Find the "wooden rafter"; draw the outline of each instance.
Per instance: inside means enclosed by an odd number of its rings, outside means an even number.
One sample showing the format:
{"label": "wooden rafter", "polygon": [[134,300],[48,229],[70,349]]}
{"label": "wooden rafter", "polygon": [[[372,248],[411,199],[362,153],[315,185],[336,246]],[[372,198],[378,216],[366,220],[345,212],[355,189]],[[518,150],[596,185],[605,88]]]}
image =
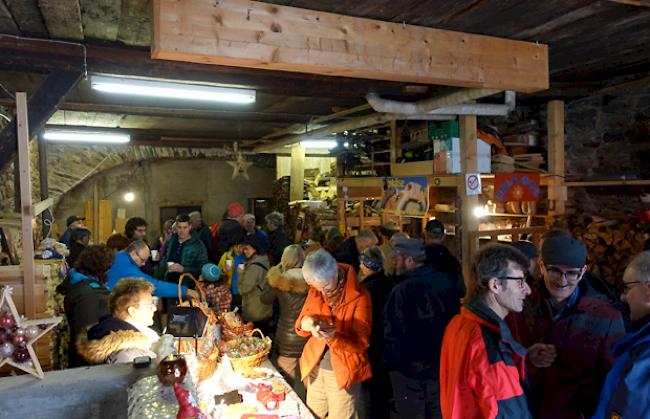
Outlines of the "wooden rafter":
{"label": "wooden rafter", "polygon": [[169,0],[154,0],[154,35],[152,47],[152,58],[163,59],[351,77],[465,87],[474,87],[533,92],[548,88],[548,51],[545,45],[353,17],[244,0],[197,0],[193,1]]}
{"label": "wooden rafter", "polygon": [[[48,75],[39,88],[29,99],[28,106],[28,115],[29,127],[28,138],[31,138],[42,129],[47,121],[55,111],[57,106],[63,98],[76,84],[83,75],[82,68],[75,72],[71,71],[63,71],[53,72]],[[17,118],[15,117],[0,133],[0,171],[6,168],[7,164],[12,161],[17,151]]]}
{"label": "wooden rafter", "polygon": [[82,40],[84,37],[79,0],[39,0],[39,6],[49,33],[52,38],[63,39]]}

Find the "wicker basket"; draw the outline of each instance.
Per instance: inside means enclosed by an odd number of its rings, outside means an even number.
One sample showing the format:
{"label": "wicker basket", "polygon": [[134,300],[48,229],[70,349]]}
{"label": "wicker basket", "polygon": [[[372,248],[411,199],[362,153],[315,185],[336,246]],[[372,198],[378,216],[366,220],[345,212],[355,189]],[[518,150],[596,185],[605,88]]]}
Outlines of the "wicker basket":
{"label": "wicker basket", "polygon": [[271,349],[272,343],[270,338],[264,336],[264,334],[258,329],[254,329],[250,337],[256,332],[260,334],[261,338],[264,343],[264,348],[256,354],[244,357],[237,358],[229,357],[231,361],[232,366],[235,371],[243,374],[252,369],[259,366],[267,359]]}
{"label": "wicker basket", "polygon": [[253,324],[249,323],[242,326],[236,327],[229,327],[223,316],[225,315],[222,312],[219,317],[219,321],[221,325],[221,332],[222,340],[226,342],[237,338],[241,336],[252,336],[254,328]]}

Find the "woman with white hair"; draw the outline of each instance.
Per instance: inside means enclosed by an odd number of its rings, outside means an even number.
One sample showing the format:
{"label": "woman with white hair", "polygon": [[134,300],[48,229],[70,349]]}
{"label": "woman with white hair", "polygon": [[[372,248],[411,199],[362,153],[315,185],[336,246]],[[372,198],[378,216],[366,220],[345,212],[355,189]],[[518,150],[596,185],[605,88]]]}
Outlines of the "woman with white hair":
{"label": "woman with white hair", "polygon": [[294,325],[304,305],[310,286],[305,282],[301,269],[305,258],[304,253],[300,245],[294,244],[285,248],[280,263],[270,268],[267,278],[270,289],[261,296],[262,303],[271,304],[277,299],[280,311],[274,342],[278,357],[278,365],[288,383],[293,387],[297,376],[298,360],[302,352],[307,339],[296,334]]}
{"label": "woman with white hair", "polygon": [[269,247],[268,252],[269,259],[272,265],[279,264],[283,251],[291,242],[284,228],[284,217],[282,213],[275,211],[266,215],[265,219],[266,223],[266,228],[268,232]]}
{"label": "woman with white hair", "polygon": [[333,257],[324,250],[320,249],[306,257],[302,270],[305,280],[311,287],[303,308],[295,324],[295,329],[298,335],[309,338],[300,359],[301,375],[307,386],[307,405],[317,417],[344,418],[360,418],[361,394],[361,383],[372,376],[367,350],[371,331],[372,314],[370,293],[358,282],[354,268],[344,264],[339,265]]}

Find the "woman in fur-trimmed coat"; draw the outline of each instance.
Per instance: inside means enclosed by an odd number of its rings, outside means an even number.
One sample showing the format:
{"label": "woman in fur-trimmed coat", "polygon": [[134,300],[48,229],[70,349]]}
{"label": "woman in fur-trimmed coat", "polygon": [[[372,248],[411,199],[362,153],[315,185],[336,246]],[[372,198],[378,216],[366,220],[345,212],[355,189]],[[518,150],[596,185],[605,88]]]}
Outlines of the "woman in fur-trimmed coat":
{"label": "woman in fur-trimmed coat", "polygon": [[81,333],[77,342],[77,350],[82,357],[91,364],[114,363],[128,363],[140,356],[148,356],[154,359],[155,355],[151,350],[152,339],[130,323],[111,316],[104,316],[99,323],[90,328],[87,333]]}
{"label": "woman in fur-trimmed coat", "polygon": [[297,335],[294,326],[306,299],[310,287],[303,278],[301,268],[305,257],[302,248],[298,245],[289,245],[284,251],[280,263],[270,269],[267,275],[267,279],[270,289],[262,294],[262,302],[272,304],[277,298],[280,308],[280,314],[275,337],[275,347],[278,353],[278,364],[287,381],[293,386],[297,375],[297,365],[307,339]]}

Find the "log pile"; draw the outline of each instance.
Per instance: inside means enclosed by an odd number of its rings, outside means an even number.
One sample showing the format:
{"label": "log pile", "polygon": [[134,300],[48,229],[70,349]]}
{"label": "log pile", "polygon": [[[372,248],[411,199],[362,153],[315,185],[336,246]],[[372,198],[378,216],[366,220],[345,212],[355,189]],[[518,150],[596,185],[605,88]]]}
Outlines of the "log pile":
{"label": "log pile", "polygon": [[642,224],[633,219],[608,220],[594,216],[578,215],[569,219],[569,226],[574,236],[582,240],[588,248],[589,269],[595,274],[615,285],[621,281],[624,270],[632,256],[644,250],[644,246],[646,239]]}

